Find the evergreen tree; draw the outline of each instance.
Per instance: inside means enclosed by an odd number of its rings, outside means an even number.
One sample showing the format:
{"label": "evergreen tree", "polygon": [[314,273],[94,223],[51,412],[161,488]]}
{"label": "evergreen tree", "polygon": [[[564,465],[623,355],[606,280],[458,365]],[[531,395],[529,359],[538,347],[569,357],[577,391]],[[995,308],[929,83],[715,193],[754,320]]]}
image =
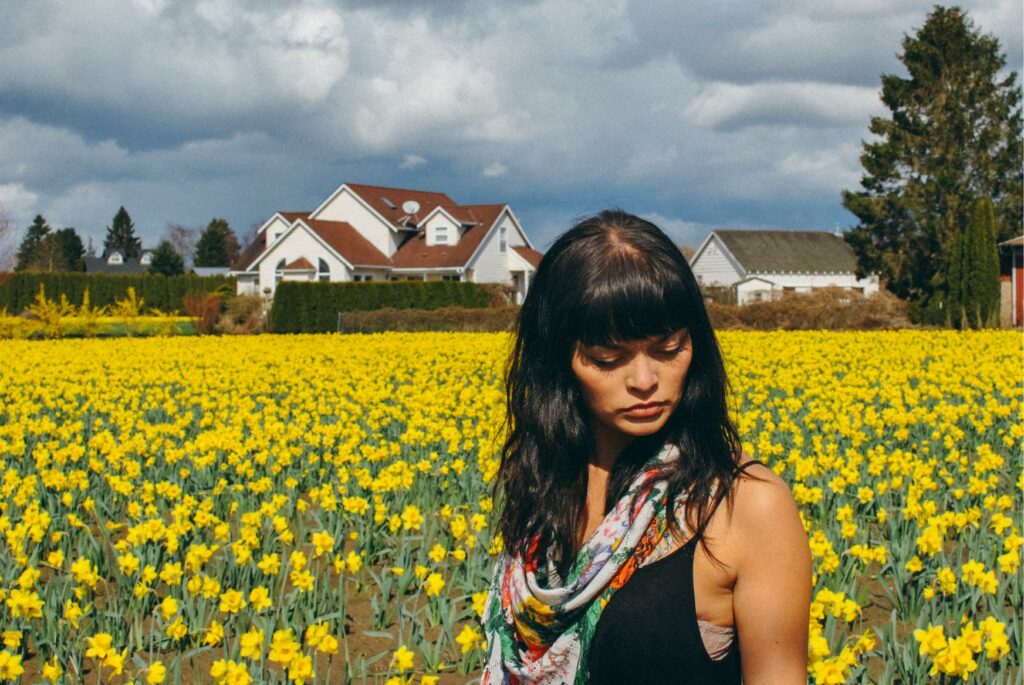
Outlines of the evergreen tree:
{"label": "evergreen tree", "polygon": [[17,253],[15,270],[18,271],[26,270],[32,262],[36,251],[43,240],[52,230],[41,215],[37,215],[27,230],[26,234],[19,247]]}
{"label": "evergreen tree", "polygon": [[993,203],[987,198],[982,198],[975,205],[971,221],[958,238],[951,253],[948,277],[948,323],[961,328],[978,328],[997,325],[1000,297],[999,274],[999,258],[996,237],[996,224]]}
{"label": "evergreen tree", "polygon": [[167,276],[180,275],[184,273],[184,261],[171,242],[163,239],[151,253],[151,262],[147,270],[148,273],[158,273]]}
{"label": "evergreen tree", "polygon": [[73,227],[67,227],[57,231],[53,234],[58,237],[61,242],[65,256],[68,270],[75,271],[85,271],[84,260],[85,248],[81,239]]}
{"label": "evergreen tree", "polygon": [[226,220],[215,218],[208,225],[199,238],[195,248],[194,264],[198,267],[229,267],[238,256],[240,250],[237,238]]}
{"label": "evergreen tree", "polygon": [[946,319],[940,308],[948,293],[952,253],[960,235],[969,222],[975,200],[984,197],[992,199],[999,229],[998,240],[1009,238],[1018,231],[1022,192],[1020,91],[1016,83],[1017,74],[999,75],[1006,62],[995,37],[981,33],[959,8],[935,7],[915,36],[904,36],[900,58],[910,78],[883,74],[881,98],[892,116],[871,118],[869,129],[878,138],[863,145],[861,190],[843,192],[843,203],[860,221],[846,236],[858,257],[858,273],[879,272],[890,291],[913,302],[916,318]]}
{"label": "evergreen tree", "polygon": [[104,242],[104,258],[114,251],[120,252],[125,259],[139,257],[141,253],[141,240],[134,234],[134,225],[129,215],[122,205],[113,219],[112,225],[107,228],[107,232]]}

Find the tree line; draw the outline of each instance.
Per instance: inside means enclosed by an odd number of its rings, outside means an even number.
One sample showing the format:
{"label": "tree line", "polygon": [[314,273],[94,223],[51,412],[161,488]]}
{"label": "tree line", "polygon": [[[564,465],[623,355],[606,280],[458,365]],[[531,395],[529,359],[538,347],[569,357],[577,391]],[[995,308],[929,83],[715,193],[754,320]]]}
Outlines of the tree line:
{"label": "tree line", "polygon": [[[99,256],[105,260],[116,251],[124,260],[139,259],[144,251],[140,237],[136,235],[134,224],[127,210],[122,206],[118,210],[106,231],[101,255],[97,255],[90,238],[85,245],[74,227],[53,229],[42,215],[37,215],[26,231],[16,253],[14,270],[38,272],[86,271],[86,258]],[[186,260],[190,260],[193,267],[230,267],[240,254],[241,246],[235,233],[226,220],[214,217],[202,231],[179,225],[169,225],[164,237],[151,252],[147,272],[171,276],[185,273]]]}

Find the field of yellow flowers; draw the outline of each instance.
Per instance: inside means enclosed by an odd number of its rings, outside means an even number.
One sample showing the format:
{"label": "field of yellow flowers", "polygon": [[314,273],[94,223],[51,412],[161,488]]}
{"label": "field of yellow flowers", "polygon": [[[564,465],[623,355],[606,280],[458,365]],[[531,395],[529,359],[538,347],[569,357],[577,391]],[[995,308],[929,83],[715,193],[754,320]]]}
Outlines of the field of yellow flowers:
{"label": "field of yellow flowers", "polygon": [[[502,545],[492,534],[492,486],[503,414],[501,370],[509,338],[499,334],[385,334],[0,342],[0,681],[72,683],[459,683],[471,680],[480,667],[483,644],[478,620],[493,559]],[[1018,682],[1021,654],[1022,341],[1020,332],[969,333],[908,331],[879,333],[721,333],[745,450],[768,463],[792,485],[816,561],[807,678],[816,683]]]}

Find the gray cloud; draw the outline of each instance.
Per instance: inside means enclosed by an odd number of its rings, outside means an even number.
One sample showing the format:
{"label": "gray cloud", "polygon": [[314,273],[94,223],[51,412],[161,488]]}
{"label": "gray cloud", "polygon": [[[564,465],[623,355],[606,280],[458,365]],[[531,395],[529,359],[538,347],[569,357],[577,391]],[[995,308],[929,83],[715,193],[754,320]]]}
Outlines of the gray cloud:
{"label": "gray cloud", "polygon": [[[839,206],[839,191],[858,182],[860,145],[870,116],[883,111],[878,99],[879,73],[899,71],[900,38],[922,23],[932,3],[904,0],[677,3],[673,0],[388,3],[315,0],[141,0],[71,4],[44,0],[3,5],[0,21],[12,38],[0,46],[0,202],[20,224],[42,211],[54,225],[75,225],[99,237],[119,204],[128,207],[146,240],[154,240],[169,222],[197,225],[222,215],[243,229],[278,209],[310,209],[344,180],[435,188],[466,202],[508,201],[541,246],[580,216],[614,204],[659,219],[684,243],[709,226],[821,227],[851,220]],[[964,5],[976,22],[999,37],[1014,69],[1020,67],[1021,6],[1007,0],[975,0]]]}

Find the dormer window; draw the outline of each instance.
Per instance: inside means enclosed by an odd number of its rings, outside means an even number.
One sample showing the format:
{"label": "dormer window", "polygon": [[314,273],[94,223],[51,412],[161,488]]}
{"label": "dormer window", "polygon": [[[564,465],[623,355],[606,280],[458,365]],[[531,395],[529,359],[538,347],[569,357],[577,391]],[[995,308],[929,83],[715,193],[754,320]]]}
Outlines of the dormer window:
{"label": "dormer window", "polygon": [[499,239],[499,248],[501,253],[507,252],[507,229],[504,225],[500,228]]}
{"label": "dormer window", "polygon": [[148,265],[151,263],[152,259],[151,253],[148,252],[141,256],[140,263],[143,265]]}
{"label": "dormer window", "polygon": [[123,258],[120,252],[114,251],[108,256],[107,263],[110,264],[123,264]]}
{"label": "dormer window", "polygon": [[435,227],[435,243],[447,245],[449,241],[448,238],[448,226],[442,226],[444,225]]}

